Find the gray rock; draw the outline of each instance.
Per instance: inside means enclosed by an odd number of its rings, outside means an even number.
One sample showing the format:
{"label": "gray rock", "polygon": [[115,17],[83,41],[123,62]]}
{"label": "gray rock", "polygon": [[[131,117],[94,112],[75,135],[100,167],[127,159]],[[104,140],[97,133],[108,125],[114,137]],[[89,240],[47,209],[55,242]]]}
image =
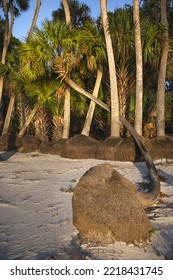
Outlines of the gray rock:
{"label": "gray rock", "polygon": [[100,165],[93,167],[81,177],[74,191],[72,200],[73,212],[73,222],[80,234],[81,241],[85,242],[105,244],[113,243],[116,241],[120,241],[128,243],[134,243],[146,241],[152,228],[152,226],[142,206],[136,196],[137,191],[134,185],[128,180],[115,170],[113,165],[105,164],[100,164]]}

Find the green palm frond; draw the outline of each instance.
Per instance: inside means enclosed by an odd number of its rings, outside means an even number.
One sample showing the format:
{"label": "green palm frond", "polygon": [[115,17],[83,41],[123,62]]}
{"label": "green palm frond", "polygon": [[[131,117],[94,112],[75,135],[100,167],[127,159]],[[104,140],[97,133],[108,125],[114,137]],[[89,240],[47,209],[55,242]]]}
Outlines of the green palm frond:
{"label": "green palm frond", "polygon": [[106,52],[105,43],[96,25],[88,22],[89,23],[86,23],[84,27],[78,32],[77,39],[79,46],[79,50],[81,57],[86,58],[86,64],[89,70],[92,71],[95,69],[97,69],[98,65],[99,65],[105,61],[106,61]]}
{"label": "green palm frond", "polygon": [[144,62],[147,62],[154,66],[154,65],[158,65],[159,59],[164,41],[163,34],[163,28],[161,24],[157,24],[150,22],[146,21],[148,20],[142,20],[141,23],[142,42],[143,54]]}
{"label": "green palm frond", "polygon": [[25,89],[27,93],[27,95],[34,99],[39,105],[52,111],[54,111],[57,106],[58,99],[57,98],[57,93],[56,95],[57,90],[60,85],[60,83],[57,79],[52,81],[53,80],[44,80],[40,79],[42,80],[38,80],[31,84],[27,84],[25,87]]}

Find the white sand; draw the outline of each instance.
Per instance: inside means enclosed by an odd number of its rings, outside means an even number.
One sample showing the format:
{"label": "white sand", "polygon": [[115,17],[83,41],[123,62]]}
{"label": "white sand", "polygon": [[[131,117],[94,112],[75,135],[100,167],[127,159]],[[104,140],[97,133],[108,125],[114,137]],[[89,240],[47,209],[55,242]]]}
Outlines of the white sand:
{"label": "white sand", "polygon": [[[87,244],[80,246],[78,238],[78,233],[72,223],[72,192],[67,191],[74,188],[80,178],[90,167],[106,161],[92,159],[84,160],[75,160],[60,158],[59,156],[34,153],[25,154],[8,152],[0,152],[4,160],[0,162],[0,259],[17,259],[21,260],[32,259],[114,259],[173,259],[173,165],[172,161],[160,160],[155,163],[159,173],[167,179],[161,183],[161,191],[170,196],[163,199],[163,203],[155,205],[148,214],[154,227],[158,230],[153,235],[151,243],[141,247],[141,248],[118,242],[114,245],[102,246],[90,246]],[[138,186],[139,182],[147,182],[147,171],[145,163],[119,162],[110,162],[115,165],[115,168]]]}

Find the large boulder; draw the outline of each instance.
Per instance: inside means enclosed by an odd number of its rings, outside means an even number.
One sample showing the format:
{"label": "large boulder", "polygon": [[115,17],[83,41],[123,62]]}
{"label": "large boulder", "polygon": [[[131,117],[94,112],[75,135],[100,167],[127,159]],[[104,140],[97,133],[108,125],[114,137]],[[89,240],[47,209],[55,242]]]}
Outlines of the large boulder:
{"label": "large boulder", "polygon": [[105,164],[100,164],[100,165],[93,167],[81,177],[74,191],[72,200],[73,212],[73,221],[74,225],[80,233],[80,237],[82,242],[98,243],[103,244],[113,243],[116,241],[120,241],[128,243],[144,242],[148,237],[152,226],[146,213],[136,196],[136,187],[127,179],[115,170],[113,165]]}

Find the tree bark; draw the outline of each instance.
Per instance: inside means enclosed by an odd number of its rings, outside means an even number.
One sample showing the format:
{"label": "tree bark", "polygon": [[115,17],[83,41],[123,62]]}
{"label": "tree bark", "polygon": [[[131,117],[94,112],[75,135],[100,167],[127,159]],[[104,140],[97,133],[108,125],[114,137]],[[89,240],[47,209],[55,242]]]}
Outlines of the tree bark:
{"label": "tree bark", "polygon": [[70,11],[69,7],[68,2],[67,0],[62,0],[62,3],[64,7],[66,21],[67,25],[71,23]]}
{"label": "tree bark", "polygon": [[135,39],[136,62],[136,98],[135,117],[135,129],[140,136],[142,136],[142,131],[143,111],[143,69],[142,52],[141,35],[140,24],[139,5],[139,0],[133,0],[133,19],[134,23]]}
{"label": "tree bark", "polygon": [[[66,87],[64,98],[64,123],[62,137],[63,139],[67,139],[69,138],[70,130],[70,120],[71,116],[70,112],[71,108],[70,99],[70,87],[68,87],[67,89]],[[62,5],[63,3],[65,13],[66,23],[68,26],[71,22],[70,11],[69,7],[68,2],[67,0],[62,0]],[[69,75],[70,77],[70,72]]]}
{"label": "tree bark", "polygon": [[167,10],[167,1],[165,0],[161,0],[161,21],[165,29],[164,34],[164,45],[162,50],[162,54],[160,63],[160,67],[158,80],[157,97],[156,105],[157,111],[156,124],[157,132],[157,136],[165,136],[165,91],[166,71],[167,67],[168,51],[168,45],[169,45],[168,41],[169,37],[168,32]]}
{"label": "tree bark", "polygon": [[33,119],[38,109],[38,105],[36,106],[35,106],[26,120],[25,123],[22,128],[18,134],[19,137],[23,137],[24,134],[29,125]]}
{"label": "tree bark", "polygon": [[78,92],[89,98],[89,99],[93,101],[104,109],[108,111],[109,113],[110,111],[110,110],[109,106],[98,99],[91,94],[89,93],[78,85],[72,80],[68,77],[67,77],[64,79],[67,84]]}
{"label": "tree bark", "polygon": [[39,13],[41,5],[42,0],[41,2],[41,0],[37,0],[36,5],[36,6],[33,18],[30,29],[28,35],[27,39],[29,39],[31,36],[33,32],[36,25],[37,20]]}
{"label": "tree bark", "polygon": [[[91,125],[94,113],[95,107],[95,102],[91,100],[90,104],[86,117],[83,129],[81,133],[82,134],[84,135],[89,136]],[[102,78],[103,73],[102,69],[100,69],[98,68],[97,72],[97,76],[94,89],[93,91],[93,95],[96,99],[98,96],[98,94]]]}
{"label": "tree bark", "polygon": [[63,122],[63,130],[62,137],[63,139],[67,139],[69,138],[70,124],[70,88],[67,86],[66,90],[65,88],[64,103],[64,113],[63,117],[64,115]]}
{"label": "tree bark", "polygon": [[9,129],[11,118],[13,111],[15,99],[15,94],[12,94],[10,98],[10,103],[9,101],[8,109],[7,111],[5,120],[3,129],[2,134],[2,135],[7,134]]}
{"label": "tree bark", "polygon": [[[6,61],[7,51],[8,53],[8,47],[11,39],[13,26],[14,24],[14,9],[12,5],[10,5],[10,9],[11,19],[9,23],[9,19],[7,5],[7,1],[5,0],[2,1],[3,7],[3,8],[5,19],[5,28],[3,44],[2,55],[1,59],[1,63],[5,65]],[[3,76],[0,76],[0,104],[1,104],[3,88],[4,80]]]}
{"label": "tree bark", "polygon": [[100,0],[100,4],[102,20],[103,24],[104,33],[106,44],[107,53],[109,69],[110,84],[111,98],[111,136],[118,137],[119,137],[120,133],[119,113],[119,102],[118,97],[117,80],[115,62],[112,44],[112,42],[109,29],[109,24],[107,14],[107,0]]}
{"label": "tree bark", "polygon": [[146,208],[150,206],[156,202],[157,201],[160,194],[160,181],[159,176],[156,169],[151,157],[146,147],[142,141],[140,137],[135,130],[125,118],[120,117],[121,122],[123,123],[130,132],[134,139],[142,154],[147,166],[149,172],[150,180],[149,188],[148,192],[143,192],[139,191],[137,192],[137,196],[143,207]]}

